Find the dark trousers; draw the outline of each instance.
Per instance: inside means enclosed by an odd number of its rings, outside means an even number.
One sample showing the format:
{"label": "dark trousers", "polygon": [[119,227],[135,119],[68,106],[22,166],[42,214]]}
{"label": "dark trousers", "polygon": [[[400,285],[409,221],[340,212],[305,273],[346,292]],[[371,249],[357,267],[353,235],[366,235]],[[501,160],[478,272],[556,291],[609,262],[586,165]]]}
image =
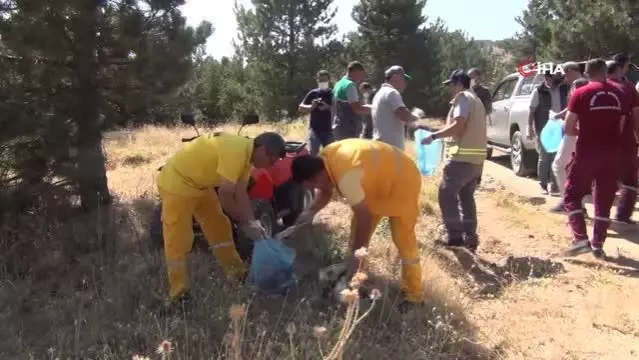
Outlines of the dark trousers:
{"label": "dark trousers", "polygon": [[552,166],[556,153],[549,153],[544,149],[538,135],[537,140],[537,147],[538,157],[537,172],[539,181],[542,187],[547,188],[548,184],[551,185],[553,190],[559,190],[552,170]]}
{"label": "dark trousers", "polygon": [[367,115],[362,117],[363,127],[361,137],[365,139],[372,139],[373,135],[373,128],[372,117],[369,115]]}
{"label": "dark trousers", "polygon": [[307,146],[309,153],[314,156],[318,154],[321,147],[325,147],[334,141],[333,134],[331,130],[323,131],[319,131],[309,128],[309,133],[308,137]]}
{"label": "dark trousers", "polygon": [[638,149],[636,143],[629,146],[622,151],[619,173],[619,180],[621,184],[621,196],[618,204],[616,218],[619,220],[628,220],[632,217],[637,199],[637,192],[639,163],[637,156]]}
{"label": "dark trousers", "polygon": [[448,239],[449,243],[457,243],[465,238],[477,238],[477,218],[476,205],[474,196],[478,181],[482,173],[483,165],[479,165],[465,162],[450,161],[443,167],[443,175],[439,189],[439,204],[443,219],[448,235]]}
{"label": "dark trousers", "polygon": [[362,124],[361,120],[356,123],[350,124],[341,124],[334,126],[332,131],[335,141],[338,141],[350,138],[359,138],[361,134],[362,130]]}
{"label": "dark trousers", "polygon": [[618,161],[617,152],[605,153],[600,152],[582,156],[574,155],[567,168],[568,173],[564,199],[564,207],[569,219],[574,241],[588,239],[582,204],[583,197],[592,190],[595,212],[592,245],[600,248],[605,241],[610,223],[610,213],[617,189],[618,169]]}

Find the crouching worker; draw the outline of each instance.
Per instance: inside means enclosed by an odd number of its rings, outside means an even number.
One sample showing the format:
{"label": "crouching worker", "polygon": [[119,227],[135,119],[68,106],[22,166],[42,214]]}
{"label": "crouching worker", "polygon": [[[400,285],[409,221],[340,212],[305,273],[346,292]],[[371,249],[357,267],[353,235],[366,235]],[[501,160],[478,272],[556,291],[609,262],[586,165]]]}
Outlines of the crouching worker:
{"label": "crouching worker", "polygon": [[[230,134],[217,133],[201,136],[186,145],[167,161],[158,177],[158,187],[162,202],[162,223],[169,284],[169,299],[171,303],[188,299],[188,278],[186,258],[192,247],[193,241],[192,217],[196,218],[213,252],[227,276],[240,280],[244,277],[246,269],[235,247],[230,221],[223,211],[238,223],[240,230],[253,240],[259,240],[265,236],[265,232],[259,222],[255,220],[247,190],[247,185],[252,167],[260,168],[271,167],[284,153],[285,140],[277,133],[264,133],[252,139]],[[213,189],[218,187],[218,193]]]}
{"label": "crouching worker", "polygon": [[351,243],[351,256],[347,273],[339,279],[336,290],[347,288],[349,280],[357,269],[358,261],[353,255],[356,249],[368,246],[371,237],[382,216],[389,217],[393,241],[397,248],[402,261],[402,288],[405,300],[400,304],[400,311],[406,311],[413,305],[422,303],[424,295],[419,251],[415,231],[419,210],[418,200],[421,189],[421,176],[413,160],[402,151],[390,145],[378,141],[363,139],[346,139],[334,143],[323,149],[318,156],[303,156],[295,159],[291,167],[293,179],[307,187],[315,189],[316,197],[312,205],[298,219],[299,223],[312,221],[313,217],[330,202],[334,189],[344,197],[353,210],[350,239]]}

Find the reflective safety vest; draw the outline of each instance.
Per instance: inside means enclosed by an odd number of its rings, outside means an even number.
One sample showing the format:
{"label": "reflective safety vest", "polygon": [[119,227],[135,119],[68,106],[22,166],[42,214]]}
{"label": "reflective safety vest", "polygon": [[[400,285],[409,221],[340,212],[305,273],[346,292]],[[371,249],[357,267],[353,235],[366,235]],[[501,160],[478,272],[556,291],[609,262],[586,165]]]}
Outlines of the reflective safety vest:
{"label": "reflective safety vest", "polygon": [[350,170],[357,168],[362,169],[362,185],[367,206],[372,213],[382,216],[399,216],[418,211],[419,196],[421,189],[421,176],[415,163],[406,153],[391,145],[375,140],[352,138],[335,142],[322,149],[319,156],[324,160],[325,167],[331,181],[336,186],[345,174]]}
{"label": "reflective safety vest", "polygon": [[479,98],[470,90],[466,90],[457,94],[451,102],[451,107],[448,114],[447,121],[447,125],[453,123],[453,109],[459,102],[462,96],[466,97],[469,109],[469,116],[467,120],[465,130],[460,136],[448,138],[445,143],[446,145],[446,159],[454,161],[465,162],[476,164],[482,164],[486,157],[487,151],[486,116],[483,104]]}

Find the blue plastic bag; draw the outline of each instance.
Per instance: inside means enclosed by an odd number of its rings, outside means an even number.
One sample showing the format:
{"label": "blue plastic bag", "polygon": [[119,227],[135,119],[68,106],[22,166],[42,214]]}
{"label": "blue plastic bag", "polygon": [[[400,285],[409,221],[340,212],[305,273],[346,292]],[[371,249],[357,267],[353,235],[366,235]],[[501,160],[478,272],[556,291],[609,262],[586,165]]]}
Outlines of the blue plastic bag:
{"label": "blue plastic bag", "polygon": [[296,284],[296,278],[294,272],[293,265],[295,258],[295,251],[284,244],[281,241],[271,238],[256,241],[254,246],[248,281],[251,285],[256,286],[259,290],[267,295],[282,295],[286,294],[287,290]]}
{"label": "blue plastic bag", "polygon": [[415,131],[415,145],[417,157],[416,161],[421,174],[425,176],[432,176],[435,172],[441,161],[442,155],[442,143],[441,139],[437,139],[428,145],[422,145],[421,141],[433,133],[422,129]]}
{"label": "blue plastic bag", "polygon": [[549,119],[539,135],[541,144],[547,153],[552,153],[557,152],[559,148],[561,141],[563,137],[563,130],[562,121],[555,119],[556,114],[550,110]]}

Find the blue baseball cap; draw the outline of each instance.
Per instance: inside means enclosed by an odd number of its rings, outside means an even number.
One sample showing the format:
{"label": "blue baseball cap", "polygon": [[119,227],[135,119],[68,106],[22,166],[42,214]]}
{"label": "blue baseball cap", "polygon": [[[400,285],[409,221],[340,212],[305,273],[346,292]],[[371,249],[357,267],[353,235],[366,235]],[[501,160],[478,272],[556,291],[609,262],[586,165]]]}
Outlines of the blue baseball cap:
{"label": "blue baseball cap", "polygon": [[468,82],[470,81],[470,77],[468,75],[465,71],[461,69],[457,69],[452,72],[451,73],[448,80],[444,81],[442,85],[447,85],[451,83],[459,83]]}

